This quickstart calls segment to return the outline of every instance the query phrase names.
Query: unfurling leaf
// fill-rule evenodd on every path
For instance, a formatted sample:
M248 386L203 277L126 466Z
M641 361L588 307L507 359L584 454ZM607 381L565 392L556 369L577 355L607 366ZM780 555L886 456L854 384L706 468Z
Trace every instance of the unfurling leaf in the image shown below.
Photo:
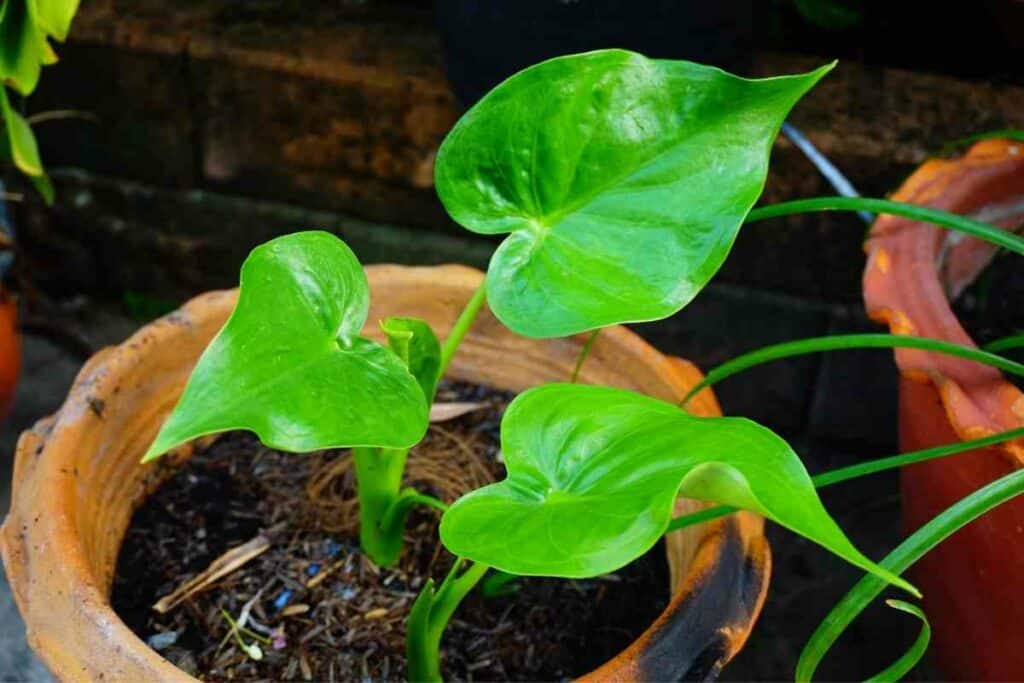
M531 337L564 336L617 323L656 320L672 314L691 301L724 262L744 218L763 190L772 144L788 111L832 66L828 65L807 74L755 80L740 78L714 68L683 61L653 60L625 50L603 50L553 59L524 70L500 84L464 115L438 150L435 175L438 194L452 218L471 232L509 235L491 258L486 281L488 302L495 315L514 332Z
M297 452L333 447L359 446L405 448L416 444L427 429L428 409L423 390L395 352L359 335L368 313L369 289L365 274L354 254L342 241L327 232L301 232L276 239L254 249L242 267L239 301L228 322L203 353L178 403L145 456L147 461L186 441L202 435L234 429L252 430L268 447Z
M381 328L388 338L390 348L401 358L420 385L428 404L432 403L439 378L441 349L437 338L429 324L420 319L404 317L390 317L381 322Z
M753 510L812 540L855 565L914 592L905 581L864 557L848 540L823 507L800 460L785 441L766 428L743 418L697 418L669 403L624 390L573 384L549 384L524 392L509 405L501 425L501 446L508 472L507 480L471 492L454 503L442 518L441 539L452 553L515 574L579 578L615 571L648 550L667 529L678 495Z

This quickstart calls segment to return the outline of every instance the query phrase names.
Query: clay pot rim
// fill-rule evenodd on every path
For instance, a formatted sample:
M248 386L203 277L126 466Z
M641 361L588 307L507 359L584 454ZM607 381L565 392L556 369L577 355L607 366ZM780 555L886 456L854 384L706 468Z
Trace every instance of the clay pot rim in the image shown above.
M982 270L996 250L986 243L924 223L884 214L874 222L864 247L868 257L863 276L863 291L868 317L888 325L893 334L915 334L977 347L954 314L946 288L958 293ZM915 171L891 198L900 201L939 208L956 213L974 216L996 206L1007 206L1007 198L1012 199L1014 222L1024 218L1024 142L1000 139L979 141L959 158L929 160ZM998 370L960 358L912 349L897 349L893 352L901 375L911 380L932 382L940 395L948 420L962 441L1024 426L1024 394ZM1024 466L1024 438L992 447L1017 467Z
M197 680L170 664L135 635L111 608L109 597L86 557L89 551L75 525L75 488L66 484L69 473L54 471L60 454L76 443L70 429L84 418L98 419L92 396L118 387L126 373L145 363L150 351L197 324L197 317L210 314L207 308L233 302L237 289L205 293L191 300L176 311L141 328L122 344L99 351L82 367L61 409L23 434L17 446L11 509L0 534L0 549L15 600L27 623L29 642L55 674L68 681L93 674L97 663L75 646L68 647L68 636L79 628L98 632L110 650L102 660L110 679L126 672L146 671L150 679L184 682ZM636 678L651 666L678 654L664 650L666 637L687 616L691 626L707 628L707 610L720 610L725 616L698 652L710 655L712 676L741 649L764 603L770 571L770 553L763 532L763 519L748 513L739 513L707 524L684 575L663 614L625 651L583 678L594 681ZM680 398L701 376L691 363L662 355L635 334L619 326L606 329L601 338L619 345L622 352L638 352L653 361ZM409 267L384 265L367 267L368 274L415 273L482 281L482 272L462 266ZM718 413L713 394L708 390L695 397L694 405ZM61 562L51 562L42 546L61 548ZM720 605L722 589L739 604ZM724 565L727 575L716 582Z

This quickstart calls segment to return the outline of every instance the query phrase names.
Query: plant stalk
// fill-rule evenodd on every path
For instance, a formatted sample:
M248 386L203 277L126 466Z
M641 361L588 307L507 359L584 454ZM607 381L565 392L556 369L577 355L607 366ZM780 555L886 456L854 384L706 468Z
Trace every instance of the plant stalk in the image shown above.
M486 301L486 279L479 286L468 301L453 326L449 334L442 345L439 376L443 377L463 339Z
M383 567L391 566L397 562L402 548L405 516L401 516L401 524L396 525L392 519L385 523L392 506L402 496L401 486L408 450L359 447L352 449L356 475L360 528L360 545L364 553L377 565Z
M465 559L458 558L439 588L435 592L433 580L428 581L413 605L408 618L406 644L409 680L413 683L441 683L442 679L440 668L440 643L445 628L461 602L489 570L489 566L474 562L460 574Z
M576 383L584 363L588 356L601 331L602 328L597 328L591 332L580 351L571 378L571 383Z

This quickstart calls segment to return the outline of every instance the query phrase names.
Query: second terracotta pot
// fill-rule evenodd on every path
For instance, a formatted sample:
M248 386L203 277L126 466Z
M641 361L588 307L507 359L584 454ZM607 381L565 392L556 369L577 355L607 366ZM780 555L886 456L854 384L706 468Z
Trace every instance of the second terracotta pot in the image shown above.
M1024 497L1001 505L947 539L913 566L913 578L924 593L924 606L933 626L932 655L948 678L968 680L1024 680L1024 598L1020 597L1024 567ZM892 333L924 336L974 346L948 303L975 278L995 253L994 246L925 224L887 215L876 220L867 243L868 261L864 276L864 299L870 316L889 325ZM1024 395L995 369L951 356L901 348L895 352L900 372L899 420L901 448L910 451L979 437L1024 426ZM1024 142L990 140L977 144L961 159L928 161L904 183L893 199L974 216L1008 229L1024 224ZM911 532L978 488L1024 465L1024 441L1018 441L907 467L900 473L905 527Z
M23 435L17 449L11 510L2 530L3 559L16 601L27 623L29 643L61 680L156 681L195 681L147 647L110 608L109 595L121 542L134 511L166 474L167 467L139 464L140 457L176 401L199 354L228 317L237 292L216 292L197 298L177 312L147 326L118 347L104 350L85 365L61 410ZM592 680L670 680L713 677L744 643L762 605L769 575L769 554L760 517L743 513L669 535L667 548L674 597L661 616L631 647L587 677ZM532 340L516 337L485 312L475 323L451 366L450 377L512 391L569 377L584 339ZM373 303L366 335L380 335L375 321L391 315L423 317L443 337L483 277L479 271L457 266L428 268L368 267ZM615 326L602 333L583 370L582 381L632 389L677 402L701 377L690 363L660 354L627 329ZM718 415L718 406L709 389L692 401L692 410L703 415ZM679 512L697 509L697 503L680 500ZM188 457L186 448L175 457Z

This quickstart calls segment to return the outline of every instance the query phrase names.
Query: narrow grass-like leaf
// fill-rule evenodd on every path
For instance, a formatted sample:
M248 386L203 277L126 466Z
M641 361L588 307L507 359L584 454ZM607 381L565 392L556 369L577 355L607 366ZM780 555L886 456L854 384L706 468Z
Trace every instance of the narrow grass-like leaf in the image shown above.
M747 217L746 222L750 223L781 216L826 211L865 211L877 214L890 214L936 225L984 240L1024 256L1024 238L991 225L962 216L933 208L883 199L835 196L814 198L790 201L754 208Z
M994 353L1024 347L1024 334L1018 334L1001 338L993 341L983 346L983 350Z
M923 657L931 640L931 628L928 620L923 610L918 606L899 600L887 600L886 604L892 608L914 616L921 622L921 629L918 636L908 650L889 666L881 672L867 679L867 683L888 683L901 680Z
M967 136L947 142L942 147L940 154L948 154L960 147L963 147L979 141L991 139L1004 139L1024 142L1024 130L1018 129L999 129L997 130L987 131Z
M767 346L737 357L720 365L709 371L702 381L693 387L680 403L683 407L702 390L738 373L761 364L785 358L827 351L870 348L911 348L953 355L997 368L1005 372L1024 377L1024 364L972 347L930 338L905 335L875 334L853 334L810 338Z
M947 537L990 510L1024 492L1024 468L1005 476L979 489L948 508L916 531L887 556L880 564L895 573L901 573ZM810 681L823 657L852 621L885 587L885 583L868 574L831 610L813 634L801 653L796 670L796 680L802 682Z

